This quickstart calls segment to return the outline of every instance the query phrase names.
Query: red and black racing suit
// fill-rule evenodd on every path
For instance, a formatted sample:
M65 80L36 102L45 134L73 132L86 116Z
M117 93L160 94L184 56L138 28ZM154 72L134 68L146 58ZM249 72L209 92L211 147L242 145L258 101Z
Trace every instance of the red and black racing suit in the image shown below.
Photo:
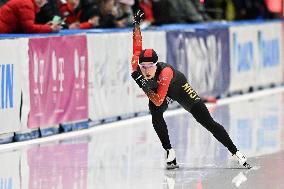
M235 154L237 150L236 146L233 143L223 126L213 120L207 108L201 99L188 83L186 78L183 73L180 72L168 64L160 62L157 62L157 69L152 83L156 83L150 88L153 89L145 92L149 99L149 106L150 112L152 116L152 120L153 126L161 142L164 149L170 149L171 147L166 123L163 117L163 114L166 110L168 106L167 99L168 98L178 102L184 109L191 113L196 120L204 127L213 134L213 136L225 146L233 154ZM134 71L140 71L138 64L139 59L139 55L142 50L142 38L139 26L135 26L133 33L133 46L132 69Z

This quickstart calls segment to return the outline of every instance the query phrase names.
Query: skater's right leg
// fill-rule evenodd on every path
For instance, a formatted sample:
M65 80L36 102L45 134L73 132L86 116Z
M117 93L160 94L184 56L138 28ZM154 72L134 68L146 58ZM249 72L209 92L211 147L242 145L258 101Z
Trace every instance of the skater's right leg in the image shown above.
M152 123L155 130L161 142L163 147L166 151L166 168L168 169L172 169L180 167L177 165L175 153L174 149L171 146L170 140L169 138L167 126L165 121L163 117L163 113L164 113L168 106L166 102L166 101L160 106L159 107L154 105L150 100L149 102L149 106L150 112L152 116Z
M150 112L152 116L152 123L155 130L161 142L163 147L165 150L173 148L171 146L171 145L168 133L168 131L166 123L163 117L163 113L166 111L167 107L167 103L164 103L160 106L155 106L150 100L149 102L149 106Z

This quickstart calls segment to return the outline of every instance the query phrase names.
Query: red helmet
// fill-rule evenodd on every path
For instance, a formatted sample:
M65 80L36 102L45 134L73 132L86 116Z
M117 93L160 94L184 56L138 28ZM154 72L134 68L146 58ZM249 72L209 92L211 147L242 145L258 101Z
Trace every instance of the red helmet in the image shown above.
M152 49L146 49L142 50L142 51L139 56L139 60L140 64L142 62L152 62L156 63L158 61L158 57L156 52Z

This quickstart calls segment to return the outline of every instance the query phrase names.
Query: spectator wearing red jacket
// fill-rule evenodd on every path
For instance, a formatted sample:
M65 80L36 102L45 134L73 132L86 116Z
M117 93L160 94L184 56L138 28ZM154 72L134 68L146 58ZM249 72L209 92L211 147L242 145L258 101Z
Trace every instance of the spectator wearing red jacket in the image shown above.
M9 0L8 2L3 5L0 9L0 33L46 33L59 31L61 28L61 26L57 24L50 24L52 25L44 24L45 25L39 24L35 24L35 16L36 14L40 9L42 7L46 4L47 0Z
M80 19L82 11L79 6L80 2L80 0L60 0L59 3L59 9L61 16L65 19L65 23L67 24L69 29L87 29L92 28L97 26L99 22L98 16L94 16L89 19L87 20L89 21L81 22L80 24Z
M139 3L139 5L142 10L145 14L145 21L150 22L148 23L152 23L154 20L153 9L152 0L140 0Z

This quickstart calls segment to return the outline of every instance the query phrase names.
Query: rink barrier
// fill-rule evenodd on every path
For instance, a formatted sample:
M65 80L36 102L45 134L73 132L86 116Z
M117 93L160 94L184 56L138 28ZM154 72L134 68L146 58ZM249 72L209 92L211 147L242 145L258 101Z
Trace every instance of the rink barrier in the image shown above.
M18 132L15 132L15 134L13 140L14 142L18 142L23 141L35 139L40 137L40 133L39 129L35 129L37 130L34 130L22 133Z
M6 134L2 134L2 136L0 138L0 144L5 144L10 143L14 141L14 133L8 133Z
M51 127L43 128L39 128L40 136L41 137L45 137L61 133L59 131L59 126L53 126Z
M18 98L18 102L23 101L21 122L17 124L6 125L0 129L0 141L11 140L11 137L5 137L5 133L11 134L11 127L16 125L20 126L12 130L14 141L20 141L83 129L102 124L148 114L148 99L132 80L130 76L130 65L132 49L132 28L124 29L99 29L62 31L57 34L42 34L28 35L18 34L0 35L0 43L12 44L14 52L11 57L1 58L5 65L13 59L16 63L20 63L23 77L17 89L23 92L23 96ZM233 96L264 89L268 87L276 87L283 84L283 59L282 55L283 47L283 23L278 20L266 22L260 21L226 23L222 22L199 24L166 25L159 27L152 27L148 30L143 31L143 48L154 48L159 56L159 61L164 61L183 71L187 75L192 86L203 96L212 95L218 98ZM62 72L66 77L66 73L61 71L59 60L62 56L66 60L71 57L69 61L64 61L65 66L71 70L69 77L81 84L80 76L84 77L85 86L88 86L88 116L79 117L71 120L55 120L53 116L49 116L53 121L44 123L34 122L32 127L28 126L31 107L29 103L32 99L30 95L32 80L40 87L34 77L39 77L41 73L34 72L29 76L30 69L35 65L41 66L34 61L44 60L53 72L44 73L51 78L46 77L52 85L51 77L57 79ZM271 54L267 53L261 55L261 47L278 51ZM254 58L250 66L232 57L239 57L250 63L247 58ZM171 104L168 109L181 108L176 104ZM239 62L244 69L239 70L234 69ZM205 61L200 57L201 53L209 57ZM19 107L15 109L14 117L18 116ZM39 45L30 46L34 40ZM79 122L82 118L89 119L88 121ZM52 57L56 57L54 62L49 62ZM76 113L72 113L69 117L73 118ZM38 52L37 56L33 56L33 52ZM210 81L203 79L210 76ZM263 57L265 61L258 60ZM35 67L41 72L41 68ZM7 45L3 45L7 50ZM51 125L59 125L54 127Z

